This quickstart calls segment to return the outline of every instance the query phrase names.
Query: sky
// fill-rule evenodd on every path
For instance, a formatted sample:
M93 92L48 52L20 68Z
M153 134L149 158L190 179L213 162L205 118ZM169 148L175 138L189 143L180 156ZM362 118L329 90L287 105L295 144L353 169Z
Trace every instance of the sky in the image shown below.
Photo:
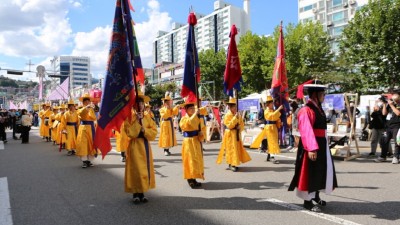
M0 75L6 75L6 69L12 69L29 71L28 63L31 62L30 71L21 76L8 76L14 79L37 81L36 74L36 67L41 64L50 72L50 60L59 55L89 56L91 60L91 71L93 77L100 78L104 77L110 43L110 38L112 23L114 17L116 0L0 0ZM144 67L148 68L152 67L152 45L158 30L170 31L174 22L186 23L190 6L196 12L207 15L213 11L214 0L130 0L136 12L131 12L135 24L135 29L138 41L139 49ZM297 24L298 10L298 0L250 0L251 27L253 33L260 35L267 35L273 33L275 27L283 20L284 26L290 23ZM228 3L243 8L243 0L224 0Z

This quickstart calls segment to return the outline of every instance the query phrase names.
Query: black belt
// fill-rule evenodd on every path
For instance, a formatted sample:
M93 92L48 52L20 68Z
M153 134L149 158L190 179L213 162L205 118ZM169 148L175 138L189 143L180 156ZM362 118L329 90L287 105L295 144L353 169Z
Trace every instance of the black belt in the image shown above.
M184 133L183 131L183 136L186 137L191 137L198 136L198 133L200 132L196 131L185 131Z
M267 120L263 123L266 125L272 124L276 124L276 121L269 121Z
M161 120L165 121L172 121L172 120L171 116L170 118L164 119Z

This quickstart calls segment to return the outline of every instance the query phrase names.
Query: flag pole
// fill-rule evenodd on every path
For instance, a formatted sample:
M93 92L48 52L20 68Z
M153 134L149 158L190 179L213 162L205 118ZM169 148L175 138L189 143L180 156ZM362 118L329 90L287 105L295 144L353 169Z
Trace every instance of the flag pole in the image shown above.
M132 21L131 20L127 21L125 16L123 16L125 19L127 34L127 39L129 47L131 66L132 64L132 73L134 85L136 99L134 104L135 106L136 111L139 111L138 103L137 99L138 93L138 87L136 78L137 74L137 73L134 60L134 46L133 39L131 36L133 33L132 25ZM121 0L123 4L121 4L123 14L126 15L131 12L128 11L128 13L126 12L127 8L129 11L129 5L128 0ZM140 118L139 122L142 126L142 121Z

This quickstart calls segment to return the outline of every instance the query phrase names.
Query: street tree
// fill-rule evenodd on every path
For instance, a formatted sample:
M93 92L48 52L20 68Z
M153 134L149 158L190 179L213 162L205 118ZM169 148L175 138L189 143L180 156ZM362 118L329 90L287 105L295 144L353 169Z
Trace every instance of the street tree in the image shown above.
M215 83L215 100L219 100L224 98L223 88L223 80L225 67L226 57L226 53L224 48L216 53L211 49L199 52L199 61L201 68L201 83L206 83L212 81ZM212 95L214 92L214 86L210 84L205 84L201 87ZM202 97L205 97L204 92Z
M364 6L357 12L354 18L344 30L342 39L340 43L340 50L346 60L351 63L352 68L360 77L361 84L364 88L363 92L380 87L388 87L392 88L398 84L400 69L400 27L398 23L400 20L400 0L370 0L368 4Z

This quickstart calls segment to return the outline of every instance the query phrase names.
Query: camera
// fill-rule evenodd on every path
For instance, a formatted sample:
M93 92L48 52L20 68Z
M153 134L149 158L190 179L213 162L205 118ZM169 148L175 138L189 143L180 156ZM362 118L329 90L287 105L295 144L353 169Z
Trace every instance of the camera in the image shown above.
M382 96L378 98L379 100L386 104L387 102L388 104L387 97L383 95L380 95Z

